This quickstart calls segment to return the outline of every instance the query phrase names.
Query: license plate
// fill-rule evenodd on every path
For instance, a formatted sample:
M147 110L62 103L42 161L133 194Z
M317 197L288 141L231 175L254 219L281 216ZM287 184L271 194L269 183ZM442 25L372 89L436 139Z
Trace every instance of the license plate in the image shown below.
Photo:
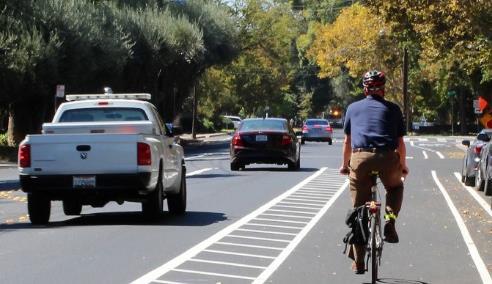
M95 188L96 184L96 177L94 176L74 176L73 179L73 188Z
M267 141L267 136L265 135L256 135L256 141L259 142L263 142Z

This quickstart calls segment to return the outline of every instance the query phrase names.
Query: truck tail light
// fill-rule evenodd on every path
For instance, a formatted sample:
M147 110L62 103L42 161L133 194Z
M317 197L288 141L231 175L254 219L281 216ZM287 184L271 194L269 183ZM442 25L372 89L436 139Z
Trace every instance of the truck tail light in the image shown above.
M233 138L232 141L232 145L235 146L244 146L244 144L242 140L241 139L240 135L237 133L236 133Z
M28 144L24 144L19 147L18 154L19 167L24 168L29 168L31 165L31 146Z
M146 166L151 165L151 152L150 147L148 144L144 143L137 143L137 161L139 166Z
M290 145L292 142L292 138L288 135L283 135L282 138L281 145Z

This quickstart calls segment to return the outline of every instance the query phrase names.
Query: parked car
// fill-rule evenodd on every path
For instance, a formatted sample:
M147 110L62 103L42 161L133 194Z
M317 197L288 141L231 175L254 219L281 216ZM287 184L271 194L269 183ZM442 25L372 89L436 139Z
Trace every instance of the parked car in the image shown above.
M492 195L492 144L490 143L485 143L482 147L480 155L480 160L478 164L478 167L475 180L475 185L476 189L480 191L484 191L485 195L489 196ZM487 130L486 133L491 134L490 130ZM489 136L489 140L490 142L490 135Z
M230 149L230 167L232 171L244 169L246 165L257 163L260 164L287 164L289 169L297 171L300 167L300 144L292 128L286 119L280 118L256 118L242 120L241 124L231 140Z
M52 200L62 200L65 215L80 215L83 204L100 208L112 200L121 204L125 201L140 202L145 215L151 217L159 217L163 209L163 198L167 199L168 208L171 214L183 214L186 208L186 172L182 147L176 143L172 133L163 122L156 108L150 103L141 99L150 100L150 94L105 94L101 95L67 95L68 102L59 107L51 123L43 123L43 134L27 135L19 147L19 171L22 190L27 193L27 202L29 217L32 224L46 224L49 220Z
M328 120L324 119L307 119L304 123L302 129L302 133L301 144L305 144L305 141L323 141L328 142L329 145L332 145L332 140L333 130Z
M463 162L461 175L462 177L462 181L468 186L475 186L477 177L477 172L479 168L479 165L482 149L487 142L489 142L492 136L492 129L484 129L477 135L476 139L471 144L469 140L463 140L462 144L468 147L464 157ZM477 179L481 180L480 175Z
M239 116L224 115L223 117L229 120L233 123L234 129L238 129L239 125L242 120Z

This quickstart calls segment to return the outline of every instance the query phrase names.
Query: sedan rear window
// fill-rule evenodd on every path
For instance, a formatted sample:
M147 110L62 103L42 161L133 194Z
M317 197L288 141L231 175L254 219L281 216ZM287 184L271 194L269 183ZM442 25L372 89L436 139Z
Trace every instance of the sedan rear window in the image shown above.
M306 121L306 125L327 125L329 124L327 120L323 120L319 119L321 120L308 120Z
M84 122L95 121L99 122L110 121L144 121L148 120L147 116L143 110L138 108L85 108L81 109L76 109L66 110L62 115L59 122Z
M270 120L264 119L262 120L243 120L240 127L239 131L287 131L287 126L285 121L279 120Z

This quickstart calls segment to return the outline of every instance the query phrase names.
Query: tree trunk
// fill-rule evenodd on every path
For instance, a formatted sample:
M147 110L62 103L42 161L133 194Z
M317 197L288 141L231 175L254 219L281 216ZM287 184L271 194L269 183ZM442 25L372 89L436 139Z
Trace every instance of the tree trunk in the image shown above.
M460 104L459 102L460 124L460 133L461 135L465 135L467 132L466 112L467 108L465 107L466 103L465 95L464 91L460 88L458 91L459 100Z
M16 146L24 139L27 134L37 133L41 133L41 127L46 111L46 102L36 101L23 103L14 103L9 106L9 114L7 136L9 146Z

